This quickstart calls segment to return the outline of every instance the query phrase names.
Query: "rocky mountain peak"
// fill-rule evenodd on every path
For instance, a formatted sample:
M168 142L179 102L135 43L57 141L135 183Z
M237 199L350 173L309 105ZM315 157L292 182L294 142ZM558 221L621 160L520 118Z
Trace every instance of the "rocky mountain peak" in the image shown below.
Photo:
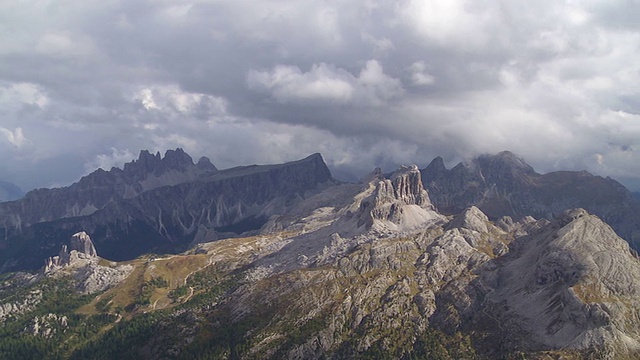
M217 171L218 169L213 165L208 157L204 156L200 157L200 158L196 164L197 165L195 166L204 171L211 172Z
M381 168L380 167L376 167L376 168L366 175L361 179L360 180L361 183L369 183L375 179L375 180L379 180L384 178L384 175Z
M482 233L486 233L488 230L487 225L489 222L488 218L481 210L474 206L471 206L455 217L449 225L449 228L464 228Z
M180 148L173 150L167 150L163 158L158 151L155 155L146 150L142 150L137 160L125 164L123 169L125 173L139 177L143 179L149 174L153 174L157 176L161 175L167 171L173 170L176 171L183 172L194 165L192 158Z
M45 261L44 274L51 273L56 270L61 268L82 266L94 262L97 257L97 252L91 239L87 233L82 231L71 236L69 243L69 245L63 245L58 255L49 258Z
M419 169L415 164L411 166L402 166L387 179L372 178L375 189L370 196L361 203L359 212L360 216L359 224L366 224L369 228L377 224L389 227L395 230L415 227L440 218L433 208L427 192L423 186Z
M408 205L413 204L420 206L431 207L431 204L427 192L424 188L419 169L415 164L410 166L402 166L392 174L389 180L392 186L380 186L380 193L392 191L392 195L390 192L383 196L390 196Z
M603 346L607 343L622 353L640 348L637 333L628 332L629 321L637 311L640 286L637 281L640 276L640 265L629 249L628 244L618 237L612 229L597 217L581 209L565 211L555 219L554 231L541 233L537 236L518 238L511 247L518 250L510 253L503 258L497 274L485 273L486 278L500 279L487 297L487 303L501 304L508 309L509 316L520 320L524 327L511 332L511 336L528 337L530 344L538 343L537 347L585 348L589 346ZM498 315L501 319L507 312Z
M100 258L97 253L92 240L86 232L82 231L71 236L68 246L63 244L58 255L51 257L46 260L42 271L46 277L56 277L62 275L70 275L77 283L76 287L81 293L88 294L106 290L122 281L132 272L133 268L130 264L118 265L112 263L108 266L104 266L100 264Z
M535 170L530 166L521 158L509 151L503 151L495 155L482 155L471 161L474 165L479 167L479 170L485 173L489 172L499 174L514 174L519 173L530 174L534 174Z
M432 160L429 164L423 171L424 173L429 174L427 178L432 178L434 179L442 177L443 175L447 173L447 169L445 165L442 157L438 156Z
M69 251L74 250L86 255L93 257L97 256L97 252L91 239L87 233L83 231L73 234L70 240Z
M176 150L167 150L163 159L162 160L163 165L169 169L183 171L187 168L194 165L192 158L181 148L177 148Z
M145 170L156 169L161 163L162 158L159 152L154 155L147 150L141 150L137 160L134 160L128 163L125 163L123 169L127 173L134 172L138 172L141 170Z
M507 216L517 220L525 216L550 219L568 209L582 208L602 218L636 249L640 249L640 204L624 186L612 179L592 175L585 171L557 171L544 174L539 174L521 158L508 151L504 151L494 155L482 155L474 159L457 165L450 170L446 170L440 159L436 158L422 173L424 183L431 196L431 200L439 212L448 215L458 214L470 206L476 206L492 220Z
M320 182L331 181L333 180L331 173L323 159L322 155L319 153L315 153L303 159L296 161L286 163L287 167L294 171L307 174L304 176L310 176L315 178L319 180Z

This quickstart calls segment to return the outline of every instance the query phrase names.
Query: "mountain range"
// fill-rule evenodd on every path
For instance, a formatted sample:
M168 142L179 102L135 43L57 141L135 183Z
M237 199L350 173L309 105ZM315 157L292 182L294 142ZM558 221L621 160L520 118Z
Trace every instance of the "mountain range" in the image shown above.
M505 151L495 155L484 155L457 165L450 170L446 169L442 157L435 158L422 172L423 180L432 200L442 214L455 214L470 206L476 206L494 220L506 215L516 219L526 216L550 219L568 209L575 208L583 208L601 218L615 229L618 234L629 242L636 250L640 249L640 202L637 197L617 181L608 177L594 176L585 171L559 171L540 174L511 152Z
M323 189L338 184L318 153L301 160L279 165L245 166L219 171L205 156L195 163L182 149L167 150L164 157L142 150L138 159L109 171L99 169L66 188L32 190L21 199L0 204L0 271L38 268L71 234L81 231L90 232L96 245L104 256L114 260L129 260L148 252L181 252L194 242L209 241L259 230L272 216L284 213L297 202ZM640 245L640 202L623 186L615 180L592 175L586 172L563 171L540 174L512 153L505 151L495 155L483 155L447 170L441 157L434 159L420 174L435 208L444 215L456 214L471 206L479 207L493 221L507 215L516 220L526 216L550 219L568 209L583 208L604 220L636 250Z
M378 168L358 183L343 183L333 179L320 154L280 165L254 165L218 171L206 158L195 163L179 148L161 156L142 151L139 159L118 169L96 171L67 188L37 190L16 201L0 203L0 222L3 226L0 287L0 358L32 358L303 359L399 358L404 359L633 359L640 355L640 260L630 244L637 245L637 200L617 181L580 172L538 173L511 152L481 156L447 170L441 157L435 159L424 169L406 165L387 175Z
M219 171L204 157L195 164L182 149L167 151L164 157L142 151L138 160L125 164L124 169L115 168L110 171L97 170L68 187L55 189L40 189L29 192L20 200L0 204L0 270L33 269L39 267L44 259L54 253L70 235L79 231L90 232L102 255L115 260L131 259L148 252L173 252L185 250L192 241L208 241L242 232L259 229L271 215L283 212L297 200L335 182L319 154L312 155L302 160L281 165L247 166Z

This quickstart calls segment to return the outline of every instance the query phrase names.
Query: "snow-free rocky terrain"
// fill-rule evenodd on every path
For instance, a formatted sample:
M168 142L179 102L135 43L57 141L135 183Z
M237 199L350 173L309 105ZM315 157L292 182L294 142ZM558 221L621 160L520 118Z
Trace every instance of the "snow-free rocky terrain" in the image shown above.
M175 217L160 217L155 226L172 218L193 229L183 240L186 252L147 255L117 260L103 254L90 229L78 229L68 224L85 225L107 220L108 211L53 221L48 227L70 231L34 272L5 273L0 279L0 358L283 359L361 358L454 359L632 359L640 357L640 262L635 251L604 220L581 208L550 211L551 216L489 217L477 206L439 212L444 200L423 187L424 172L413 166L404 166L387 176L377 169L356 185L333 181L319 154L285 165L243 167L229 170L209 170L186 183L145 190L138 195L109 202L119 204L136 199L132 208L144 214L146 201L161 198L156 191L173 200L158 204L155 215L170 208ZM234 217L239 221L262 218L249 230L223 231L236 223L214 222ZM117 244L137 241L135 231L127 239L125 230ZM15 232L37 234L37 223ZM178 198L188 202L197 194L199 202L178 205ZM37 237L14 237L12 241L36 241ZM157 237L180 233L158 231ZM493 176L483 171L485 185Z

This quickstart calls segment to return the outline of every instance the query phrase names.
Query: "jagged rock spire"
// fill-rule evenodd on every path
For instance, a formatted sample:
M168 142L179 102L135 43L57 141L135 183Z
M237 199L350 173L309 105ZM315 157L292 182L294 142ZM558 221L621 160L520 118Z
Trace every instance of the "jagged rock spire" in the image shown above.
M75 250L83 254L94 257L97 256L97 252L91 239L87 233L82 231L72 235L70 242L69 251Z
M91 239L87 233L82 231L72 235L69 245L64 245L63 244L58 256L54 256L46 259L44 269L45 274L51 272L57 268L61 268L73 265L78 262L78 259L82 259L90 261L97 258L97 252Z
M373 182L377 181L375 189L370 197L362 202L359 211L359 225L366 224L369 228L377 222L381 222L397 229L402 228L412 228L436 219L440 217L434 210L427 192L423 187L420 172L416 165L402 166L387 179L373 178Z

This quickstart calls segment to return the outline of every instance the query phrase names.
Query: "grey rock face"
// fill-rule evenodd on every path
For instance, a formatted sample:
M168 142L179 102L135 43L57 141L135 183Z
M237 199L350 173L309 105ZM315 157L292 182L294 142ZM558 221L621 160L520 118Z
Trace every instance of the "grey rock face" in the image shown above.
M408 167L402 167L392 174L389 179L375 179L370 183L375 184L375 189L370 196L361 202L358 212L358 226L365 225L369 228L374 227L386 227L396 230L416 228L441 219L440 215L435 212L428 195L423 186L420 173L416 165Z
M625 187L613 179L594 176L584 171L578 172L561 171L544 174L538 174L521 159L507 151L494 155L483 155L465 163L461 163L449 170L445 168L441 157L434 159L431 164L421 171L425 187L429 192L434 205L442 214L456 214L471 206L476 206L494 220L507 216L517 219L527 216L550 219L566 210L574 208L583 208L601 218L613 227L615 231L636 249L640 249L640 204Z
M86 266L79 268L73 275L78 284L77 289L84 294L91 294L109 289L123 281L130 275L133 270L132 265L121 265L114 267L102 266L95 263L91 263Z
M640 262L631 252L628 244L618 237L612 229L598 218L579 209L565 212L538 234L517 239L512 245L512 251L496 260L497 270L484 274L480 283L487 293L477 317L499 322L503 335L520 340L514 346L527 350L538 350L564 348L577 350L591 347L606 348L610 356L631 355L640 350L640 328L635 320L640 308L638 297L640 290Z
M19 315L27 312L33 310L42 299L42 293L39 289L34 291L30 292L23 298L8 302L0 304L0 323L2 323L7 317Z
M164 186L177 184L193 180L217 170L208 160L201 160L200 165L194 165L191 157L179 148L175 150L168 150L163 158L159 153L153 155L146 151L141 151L138 159L124 165L123 169L113 168L109 171L99 169L81 179L77 182L68 187L49 189L39 189L28 192L20 201L0 204L0 226L8 234L18 232L25 227L42 222L65 218L89 215L102 208L113 201L134 197L146 191Z
M228 311L239 317L251 312L254 303L287 304L286 308L299 310L302 317L287 320L302 323L327 311L332 322L304 343L289 350L288 357L305 358L319 351L329 353L340 347L340 339L355 337L353 345L360 352L382 342L391 349L398 345L384 335L397 331L403 334L418 334L428 328L434 328L448 334L463 333L469 335L484 356L494 358L523 351L535 354L546 351L577 356L596 350L606 358L637 355L640 350L640 326L636 320L639 313L640 263L628 246L606 223L582 209L567 211L550 220L525 217L518 221L505 217L494 223L477 207L469 207L446 223L427 223L422 227L399 231L384 227L385 231L368 231L354 235L338 235L339 226L349 224L338 219L303 235L291 238L281 250L255 263L256 268L249 270L248 283L230 302ZM354 199L362 198L360 209L372 210L384 204L415 205L421 191L397 191L412 188L401 184L411 176L393 179L371 179L376 188L365 187ZM391 212L374 212L370 219L389 221ZM288 267L277 267L278 262L293 258ZM347 211L353 204L335 212L348 218ZM413 341L410 335L400 341Z
M24 330L24 332L30 335L35 336L41 336L46 338L50 338L54 335L59 331L64 331L68 326L68 318L65 316L59 316L55 314L50 313L42 316L37 316L32 319L28 325Z
M119 283L127 277L134 268L129 265L122 265L115 267L111 267L99 265L100 260L90 237L84 232L80 232L75 234L71 237L69 246L63 245L58 256L51 257L46 260L43 272L46 276L55 276L71 275L76 281L78 285L78 290L85 294L89 294L105 290Z
M70 242L69 250L75 250L90 257L96 257L97 255L93 242L89 236L86 232L82 231L82 232L77 233L72 236Z
M96 262L97 258L97 253L92 241L87 233L83 231L75 234L71 237L69 246L63 244L58 256L48 258L45 262L44 273L50 273L58 268L69 267L76 267Z
M449 225L449 227L454 228L464 228L475 231L479 232L484 233L488 232L487 224L489 221L488 217L481 211L477 207L473 206L467 209L466 209L459 215L455 217L453 221ZM513 225L513 221L505 219L505 223L509 222Z
M342 184L286 193L297 183L312 182L324 173L316 157L295 164L297 171L286 166L246 167L218 173L200 181L207 186L215 182L225 192L200 192L179 186L178 196L163 187L129 200L127 209L145 209L145 201L155 204L154 210L171 215L153 217L171 234L170 224L194 225L196 249L173 258L157 259L181 266L196 260L199 269L207 260L218 284L231 280L233 288L204 306L187 301L174 308L165 307L165 314L146 344L133 345L154 351L145 353L148 358L159 358L170 346L172 356L180 353L192 340L230 329L238 332L237 355L241 358L362 358L382 353L398 359L432 355L412 353L426 342L457 348L448 358L584 358L596 353L603 358L636 358L640 352L640 262L628 246L606 223L582 209L566 210L550 220L525 216L516 221L507 215L494 222L480 208L471 206L448 218L434 212L416 167L403 167L387 178L377 171L363 184ZM132 269L108 264L95 256L87 234L77 234L73 243L64 248L49 276L70 276L78 281L80 291L87 293L106 289L125 278ZM242 214L272 214L268 223L252 236L204 244L220 234L213 221L196 223L181 213L178 200L219 199L222 205L203 218L216 219L217 214L233 208L231 200L223 197L233 191ZM45 336L62 323L60 318L47 318L40 314L27 325L26 332ZM263 197L263 201L249 207L249 199L260 198L253 185L263 183L259 191L293 195L287 199ZM189 334L189 341L164 343L167 334ZM511 159L508 166L530 171L519 161ZM153 311L164 300L158 299L144 310ZM287 179L288 189L280 189L279 179ZM8 307L15 312L13 299Z

